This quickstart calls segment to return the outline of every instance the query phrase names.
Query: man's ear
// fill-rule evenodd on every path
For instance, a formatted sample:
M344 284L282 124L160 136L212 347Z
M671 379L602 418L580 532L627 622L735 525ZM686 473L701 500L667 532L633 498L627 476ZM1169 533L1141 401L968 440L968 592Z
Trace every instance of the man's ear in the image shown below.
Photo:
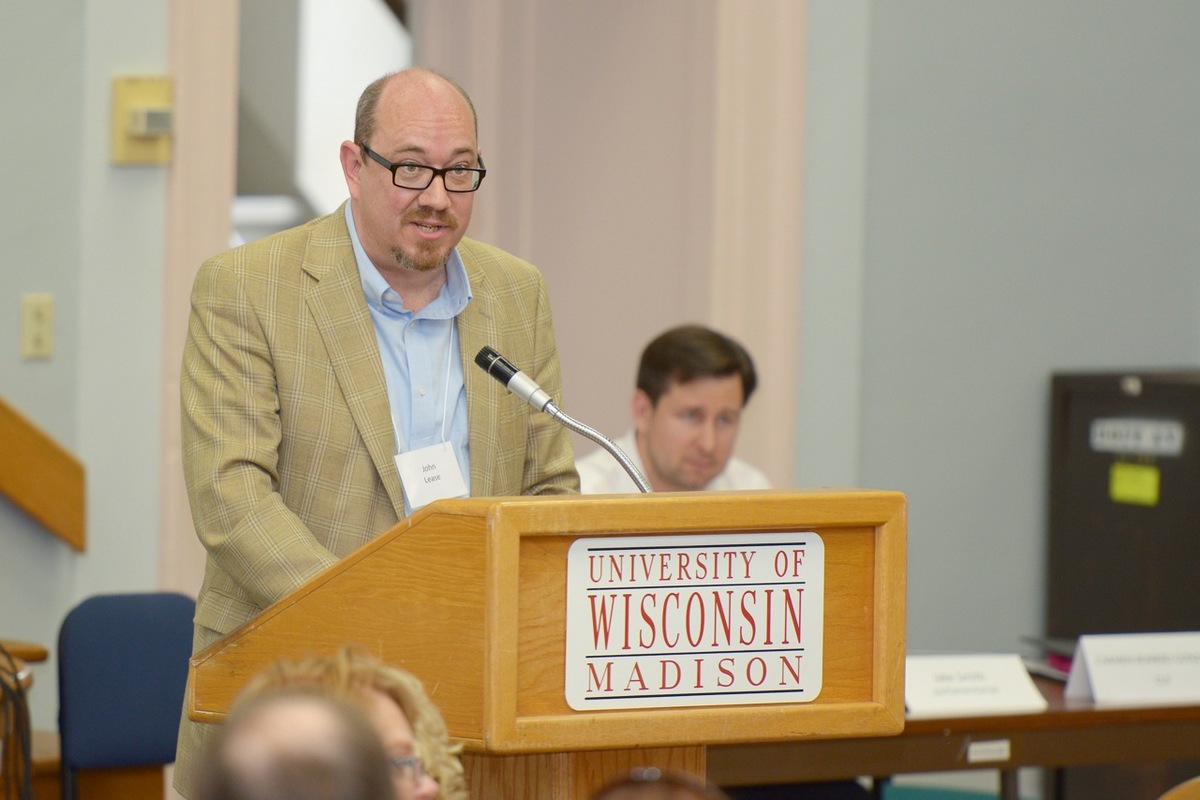
M643 430L648 423L654 409L653 402L647 393L641 389L636 390L632 400L631 409L635 429L639 430Z
M342 168L350 196L357 199L359 190L359 182L360 172L363 166L360 148L352 142L348 140L342 142L339 154Z

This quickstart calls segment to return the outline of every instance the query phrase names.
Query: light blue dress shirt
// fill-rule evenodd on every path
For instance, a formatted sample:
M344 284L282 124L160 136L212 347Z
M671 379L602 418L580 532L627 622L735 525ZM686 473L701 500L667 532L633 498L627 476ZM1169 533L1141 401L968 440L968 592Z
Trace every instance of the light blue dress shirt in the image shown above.
M465 268L457 250L452 251L446 267L447 279L436 298L415 314L405 308L400 295L390 287L365 253L355 227L351 204L346 203L345 215L366 300L377 336L396 437L397 453L404 453L446 441L451 441L468 493L470 488L468 420L461 352L455 319L472 298ZM412 512L406 496L406 513Z

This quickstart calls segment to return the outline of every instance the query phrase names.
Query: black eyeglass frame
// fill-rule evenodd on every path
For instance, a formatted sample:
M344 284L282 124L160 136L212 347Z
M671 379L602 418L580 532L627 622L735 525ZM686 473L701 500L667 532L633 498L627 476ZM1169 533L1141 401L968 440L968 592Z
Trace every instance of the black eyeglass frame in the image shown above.
M391 162L362 143L358 144L365 154L391 172L394 187L417 191L423 191L431 185L436 178L441 177L446 191L452 193L471 193L477 191L481 185L487 173L481 156L478 167L464 167L458 166L443 168L438 168L409 161L397 163ZM403 166L414 166L430 170L430 179L424 186L406 186L398 183L397 170ZM451 189L446 180L446 173L462 171L475 173L479 176L474 187L469 189Z

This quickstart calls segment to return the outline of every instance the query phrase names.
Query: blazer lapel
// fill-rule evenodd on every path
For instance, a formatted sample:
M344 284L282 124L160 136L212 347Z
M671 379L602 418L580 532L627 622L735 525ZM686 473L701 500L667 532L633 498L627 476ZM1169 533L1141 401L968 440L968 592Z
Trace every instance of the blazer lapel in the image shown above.
M352 246L340 209L328 219L325 230L314 234L304 261L304 269L317 281L307 297L307 304L323 342L352 417L399 518L404 518L403 492L394 460L395 442L390 406L375 332L365 301Z
M457 318L457 323L468 411L471 490L472 496L491 496L495 485L493 468L497 463L498 433L492 429L498 424L498 406L496 395L499 384L475 364L475 357L481 348L492 343L495 329L493 304L490 292L486 289L487 277L483 271L474 268L460 248L472 288L472 300Z

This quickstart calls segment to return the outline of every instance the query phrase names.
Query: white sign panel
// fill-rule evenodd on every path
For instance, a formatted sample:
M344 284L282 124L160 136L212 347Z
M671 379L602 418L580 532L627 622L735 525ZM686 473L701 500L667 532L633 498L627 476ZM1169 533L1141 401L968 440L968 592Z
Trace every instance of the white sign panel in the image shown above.
M1097 704L1126 705L1157 704L1200 704L1200 632L1173 632L1088 635L1080 636L1064 693L1070 699L1090 700Z
M932 654L907 656L905 673L907 717L911 719L1006 713L1031 713L1045 711L1047 702L1032 680L1021 658L1014 654Z
M814 532L665 536L582 538L570 547L567 566L566 699L572 709L587 710L804 702L815 700L822 687L824 543Z
M1174 420L1161 420L1137 418L1097 418L1091 422L1089 430L1089 442L1093 451L1132 455L1177 457L1182 454L1186 430L1181 422Z

